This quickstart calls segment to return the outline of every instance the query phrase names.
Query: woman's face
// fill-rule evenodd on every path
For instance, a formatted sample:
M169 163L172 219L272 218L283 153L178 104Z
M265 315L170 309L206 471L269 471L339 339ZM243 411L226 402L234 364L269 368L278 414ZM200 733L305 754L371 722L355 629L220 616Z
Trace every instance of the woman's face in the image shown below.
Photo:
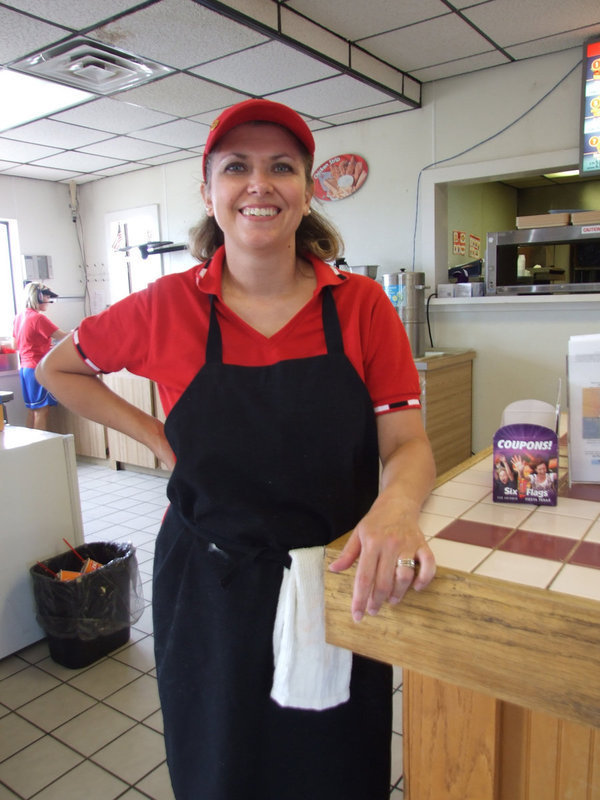
M213 214L224 235L226 245L235 245L244 249L255 250L294 246L296 231L303 217L309 211L312 189L307 183L304 158L299 144L293 135L277 125L248 123L236 127L226 134L211 153L209 182L201 188L208 215Z

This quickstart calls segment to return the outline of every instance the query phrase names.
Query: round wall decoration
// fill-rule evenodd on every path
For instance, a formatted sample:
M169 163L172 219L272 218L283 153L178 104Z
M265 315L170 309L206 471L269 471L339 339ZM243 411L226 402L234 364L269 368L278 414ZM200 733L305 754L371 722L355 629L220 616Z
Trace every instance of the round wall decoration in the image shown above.
M366 161L360 156L353 154L342 154L330 158L316 169L313 175L315 186L315 194L319 199L327 201L335 201L343 199L355 193L364 183L368 174L368 167Z

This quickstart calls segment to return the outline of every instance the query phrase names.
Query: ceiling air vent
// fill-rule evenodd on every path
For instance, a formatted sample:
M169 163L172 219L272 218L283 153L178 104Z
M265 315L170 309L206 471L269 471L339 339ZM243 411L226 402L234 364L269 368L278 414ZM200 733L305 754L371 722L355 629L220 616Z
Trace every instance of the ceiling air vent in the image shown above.
M85 38L78 38L46 50L12 65L14 69L84 90L101 94L109 94L119 90L132 87L169 74L175 70L157 63Z

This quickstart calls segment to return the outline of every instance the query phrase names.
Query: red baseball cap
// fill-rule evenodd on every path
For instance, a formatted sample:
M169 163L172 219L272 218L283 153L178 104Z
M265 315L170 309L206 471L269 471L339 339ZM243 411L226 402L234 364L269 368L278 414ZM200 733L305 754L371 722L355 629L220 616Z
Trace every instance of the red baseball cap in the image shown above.
M307 125L299 114L287 106L276 102L264 99L250 99L234 105L223 111L212 123L203 154L202 167L203 176L206 181L206 158L221 138L232 129L241 124L254 121L263 121L277 124L289 130L304 146L312 157L314 156L315 144L313 136Z

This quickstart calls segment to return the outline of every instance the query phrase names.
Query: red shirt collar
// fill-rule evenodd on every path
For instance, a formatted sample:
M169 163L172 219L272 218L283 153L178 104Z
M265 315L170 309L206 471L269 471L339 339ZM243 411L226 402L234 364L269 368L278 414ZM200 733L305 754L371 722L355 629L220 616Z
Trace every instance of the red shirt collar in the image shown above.
M223 261L225 254L225 248L221 245L212 258L197 267L196 274L196 285L203 293L216 295L222 301L221 288ZM330 285L334 286L343 283L346 279L344 273L311 254L303 255L312 265L315 271L317 282L315 294L319 293L324 286Z

